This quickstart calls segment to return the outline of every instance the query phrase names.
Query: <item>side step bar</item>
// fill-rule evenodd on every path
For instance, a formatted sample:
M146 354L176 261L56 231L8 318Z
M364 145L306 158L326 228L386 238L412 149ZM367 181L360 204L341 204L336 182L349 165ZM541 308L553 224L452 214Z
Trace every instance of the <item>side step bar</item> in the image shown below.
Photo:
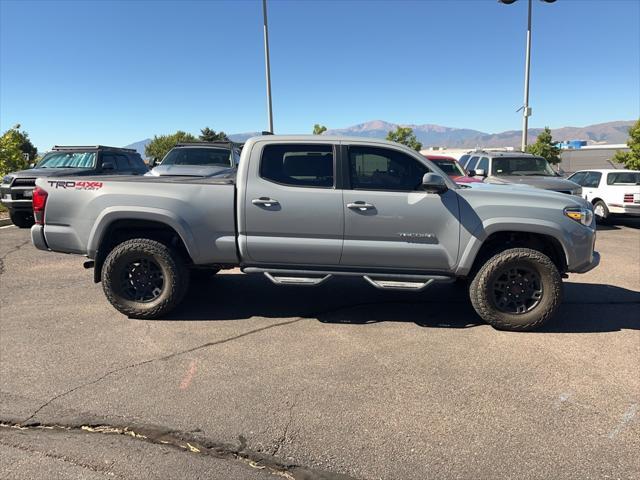
M430 278L423 282L424 281L391 280L382 278L374 279L365 275L363 278L369 283L375 287L382 290L398 290L421 291L425 289L432 284L436 280Z
M276 285L318 286L334 276L350 276L361 277L376 288L383 290L422 291L434 283L452 283L456 278L443 275L421 275L377 273L338 271L325 271L278 269L266 269L258 267L245 267L243 273L262 273Z
M271 280L274 284L279 285L286 285L309 286L316 286L321 284L328 280L332 275L328 274L321 277L312 277L290 276L285 276L276 273L264 272L264 275Z

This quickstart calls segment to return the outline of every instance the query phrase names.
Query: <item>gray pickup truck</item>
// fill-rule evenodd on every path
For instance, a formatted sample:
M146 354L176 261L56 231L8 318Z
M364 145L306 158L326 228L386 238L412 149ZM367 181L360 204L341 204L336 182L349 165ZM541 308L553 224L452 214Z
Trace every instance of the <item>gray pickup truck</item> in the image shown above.
M467 280L473 306L481 318L498 329L525 330L537 327L553 316L561 301L563 274L585 272L597 266L600 258L594 250L595 226L591 205L580 197L534 189L487 185L480 189L459 187L425 157L399 144L379 140L324 136L268 136L254 137L245 143L237 171L213 177L114 177L37 179L33 202L36 223L31 230L32 243L41 250L81 254L89 258L85 266L94 268L94 281L102 281L105 294L115 308L133 318L155 318L166 314L182 300L193 273L211 273L238 266L246 273L262 273L278 285L314 286L336 276L360 276L378 289L420 291L434 283Z

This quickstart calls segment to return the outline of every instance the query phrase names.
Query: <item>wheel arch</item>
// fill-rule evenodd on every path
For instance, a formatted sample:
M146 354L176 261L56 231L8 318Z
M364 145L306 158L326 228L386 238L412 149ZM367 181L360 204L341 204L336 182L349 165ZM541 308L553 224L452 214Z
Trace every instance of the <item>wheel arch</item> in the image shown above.
M497 225L493 228L485 227L480 234L473 236L462 255L458 269L458 276L472 276L490 256L507 249L520 247L533 249L545 254L551 259L561 273L567 272L569 260L568 253L565 248L563 238L559 235L558 228L552 224L538 224L534 225L533 224L512 224L507 228L502 229Z
M108 254L116 245L133 238L146 238L158 241L166 245L177 249L188 263L193 263L198 254L190 230L172 215L163 213L138 211L125 213L120 210L111 214L106 211L93 228L90 237L88 251L88 256L94 259L94 279L96 283L100 281L103 263Z

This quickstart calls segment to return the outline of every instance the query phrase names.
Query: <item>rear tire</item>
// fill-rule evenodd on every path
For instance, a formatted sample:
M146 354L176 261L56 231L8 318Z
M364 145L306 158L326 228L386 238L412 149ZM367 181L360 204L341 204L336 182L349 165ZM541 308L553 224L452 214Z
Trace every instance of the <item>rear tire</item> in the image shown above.
M538 251L525 248L514 248L498 253L489 259L480 269L471 284L469 292L472 305L480 317L495 328L500 330L521 331L532 330L542 325L554 316L561 302L562 296L562 282L560 273L554 263L545 255Z
M601 200L599 200L594 203L594 214L596 217L596 223L604 224L608 223L610 218L610 214L607 206L605 202Z
M141 238L125 241L117 246L107 255L102 270L102 281L104 293L109 301L117 310L131 318L150 319L161 317L175 308L182 300L188 288L189 282L189 273L180 255L173 249L157 241Z
M10 218L13 224L19 228L31 228L35 223L35 221L32 213L28 212L16 211L10 211Z

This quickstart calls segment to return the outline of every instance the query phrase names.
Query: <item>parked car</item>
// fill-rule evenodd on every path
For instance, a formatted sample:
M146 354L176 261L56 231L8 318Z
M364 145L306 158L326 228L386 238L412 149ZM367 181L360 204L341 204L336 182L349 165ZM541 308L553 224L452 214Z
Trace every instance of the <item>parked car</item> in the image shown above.
M1 202L6 206L9 211L12 222L20 228L27 228L34 224L32 208L32 193L37 178L48 178L74 176L91 176L108 174L131 175L141 175L147 172L148 168L136 150L98 145L96 146L55 146L33 168L10 173L3 178L0 187Z
M481 178L487 183L498 184L522 184L541 189L549 190L574 195L581 195L581 187L577 184L564 178L552 169L547 160L542 157L520 152L499 152L475 151L470 154L463 165L466 170L474 173L476 177Z
M613 169L598 169L596 170L585 170L579 171L570 176L570 180L582 186L582 193L585 199L592 203L597 221L604 223L616 216L640 216L640 171Z
M241 145L231 142L199 142L195 143L184 143L178 144L170 150L161 162L157 164L147 175L154 176L209 176L216 175L237 167L240 156Z
M446 156L432 155L424 155L426 158L434 163L455 182L464 184L471 183L480 183L483 181L474 177L475 173L471 174L464 169L454 158Z
M420 291L435 283L449 283L468 278L471 302L480 317L499 329L525 330L539 326L553 316L561 301L563 273L589 271L599 263L599 254L594 252L595 230L591 205L580 197L528 188L486 185L481 188L462 188L446 176L436 165L408 147L382 140L329 136L268 136L253 137L244 144L236 176L199 178L179 177L96 177L95 182L81 182L78 178L38 179L33 201L36 224L31 231L32 242L38 249L81 254L91 259L84 266L94 268L94 281L101 281L107 298L120 312L135 318L155 318L167 314L183 299L190 280L189 270L240 267L244 273L263 273L277 285L319 285L333 276L360 276L378 289Z

